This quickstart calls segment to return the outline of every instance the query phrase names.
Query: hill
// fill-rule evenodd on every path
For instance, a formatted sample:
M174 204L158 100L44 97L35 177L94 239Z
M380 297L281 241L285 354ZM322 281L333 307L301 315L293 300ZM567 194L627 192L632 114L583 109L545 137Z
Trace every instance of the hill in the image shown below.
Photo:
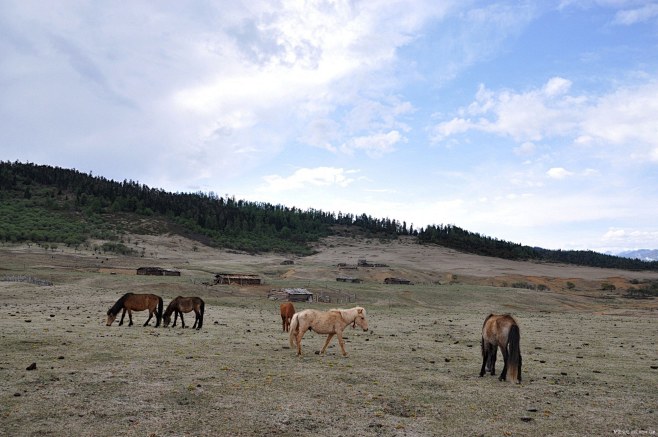
M90 240L100 240L99 250L138 255L125 241L124 235L131 233L176 233L196 240L205 245L256 253L268 252L310 255L314 244L323 238L335 234L337 228L347 226L353 234L390 241L411 236L414 242L424 245L437 245L472 254L515 260L550 262L598 267L658 271L658 261L649 262L588 251L547 250L509 242L471 232L453 225L432 225L419 229L407 226L406 222L388 218L378 219L363 214L359 216L315 210L301 210L284 206L218 197L213 193L170 193L131 181L117 182L67 169L41 165L0 162L0 214L0 241L33 244L52 248L64 243L67 247L89 247Z

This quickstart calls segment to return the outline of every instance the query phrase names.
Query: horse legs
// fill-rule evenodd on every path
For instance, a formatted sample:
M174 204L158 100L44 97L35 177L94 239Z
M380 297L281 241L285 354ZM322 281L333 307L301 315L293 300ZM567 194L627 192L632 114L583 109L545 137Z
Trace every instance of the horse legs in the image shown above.
M204 308L202 307L200 311L196 314L196 316L199 320L199 323L197 323L196 328L197 332L203 325L203 314Z
M305 330L303 330L299 329L298 332L295 337L295 341L297 345L298 352L297 355L300 356L302 355L301 348L301 340L305 333Z
M200 311L195 310L195 321L192 327L192 329L195 329L200 330L202 326L203 320L203 316Z
M482 364L479 376L482 377L490 368L489 364L491 360L491 354L492 348L495 354L495 347L488 342L486 342L483 337L481 340Z
M175 327L178 319L178 312L179 314L178 310L174 310L174 321L172 325L172 328Z
M127 326L133 326L132 313L132 312L129 308L128 312L129 318L129 325Z
M179 312L181 321L182 328L185 328L185 324L183 316L183 312Z
M345 351L344 340L342 336L342 332L340 332L336 335L338 335L338 340L342 353L342 354L345 358L347 356L347 352Z
M497 354L497 347L494 345L489 344L488 347L488 354L487 361L486 370L490 371L491 376L495 376L495 365Z
M335 334L332 333L328 334L328 335L323 347L320 353L323 355L330 342Z
M122 312L122 314L119 324L119 326L122 326L123 324L124 318L126 313L126 309L124 308Z
M499 378L500 381L505 381L506 379L507 370L508 366L508 353L507 348L501 345L500 347L501 353L503 357L504 363L503 369Z
M289 332L289 325L287 317L284 315L281 316L282 320L282 328L283 332Z
M148 326L148 325L150 321L153 316L154 312L151 310L149 310L149 316L147 320L146 321L143 326Z

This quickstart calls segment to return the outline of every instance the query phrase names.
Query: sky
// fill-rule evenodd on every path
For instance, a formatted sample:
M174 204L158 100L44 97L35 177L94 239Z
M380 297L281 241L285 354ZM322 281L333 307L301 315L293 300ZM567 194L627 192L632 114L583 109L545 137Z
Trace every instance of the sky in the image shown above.
M69 168L118 181L130 180L171 192L200 192L277 205L394 219L417 229L431 225L452 225L501 240L549 249L611 251L658 248L658 1L611 0L511 1L442 0L286 1L184 1L0 0L0 159Z

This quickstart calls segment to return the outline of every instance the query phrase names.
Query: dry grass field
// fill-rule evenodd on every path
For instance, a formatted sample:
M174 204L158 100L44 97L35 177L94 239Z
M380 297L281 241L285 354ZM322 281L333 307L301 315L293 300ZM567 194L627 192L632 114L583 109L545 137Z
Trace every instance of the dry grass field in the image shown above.
M316 255L294 259L293 265L282 265L283 255L254 256L211 249L177 236L131 236L131 244L144 250L145 257L122 257L61 249L54 252L27 246L0 246L0 279L11 277L38 278L54 285L0 280L0 436L394 436L655 435L658 431L658 301L623 298L625 291L635 283L658 278L658 274L514 262L462 254L443 248L418 246L405 239L390 243L336 236L321 242ZM370 331L346 329L347 358L342 357L335 339L325 356L316 355L325 338L309 331L303 339L304 356L297 358L281 328L277 302L267 299L269 289L301 286L314 292L355 293L357 302L340 304L367 308ZM207 302L203 330L145 327L146 312L134 313L135 326L105 326L105 311L127 291L157 293L167 302L178 295L199 295ZM481 362L479 344L482 321L491 312L511 312L520 324L524 382L520 385L501 382L492 376L478 377ZM206 285L216 272L257 273L265 284L255 287ZM130 273L142 265L181 270L181 277L138 276ZM360 258L387 266L344 271L337 268L338 263L356 264ZM383 285L385 276L410 279L415 285ZM304 303L295 307L329 309L338 303ZM519 281L541 286L542 291L511 287ZM359 277L361 284L336 282L338 276ZM615 290L601 290L603 284L615 284ZM191 327L193 314L185 318Z

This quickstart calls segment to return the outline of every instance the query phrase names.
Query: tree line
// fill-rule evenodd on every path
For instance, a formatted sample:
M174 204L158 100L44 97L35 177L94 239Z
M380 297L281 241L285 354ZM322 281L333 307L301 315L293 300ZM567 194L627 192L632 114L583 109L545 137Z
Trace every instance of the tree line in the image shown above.
M123 232L135 231L139 218L152 218L167 223L168 231L174 230L213 246L246 251L254 253L271 251L307 255L313 253L309 244L331 234L335 225L351 226L364 232L368 236L391 239L402 235L416 237L419 244L436 244L475 254L517 260L531 260L637 270L658 270L658 262L648 262L601 254L591 251L557 251L531 247L500 240L467 231L452 225L433 225L417 229L403 221L387 218L377 218L364 214L337 213L241 200L230 197L221 197L212 192L174 193L150 187L133 180L115 181L70 169L28 163L0 161L0 242L57 242L69 245L80 245L90 238L117 240Z

